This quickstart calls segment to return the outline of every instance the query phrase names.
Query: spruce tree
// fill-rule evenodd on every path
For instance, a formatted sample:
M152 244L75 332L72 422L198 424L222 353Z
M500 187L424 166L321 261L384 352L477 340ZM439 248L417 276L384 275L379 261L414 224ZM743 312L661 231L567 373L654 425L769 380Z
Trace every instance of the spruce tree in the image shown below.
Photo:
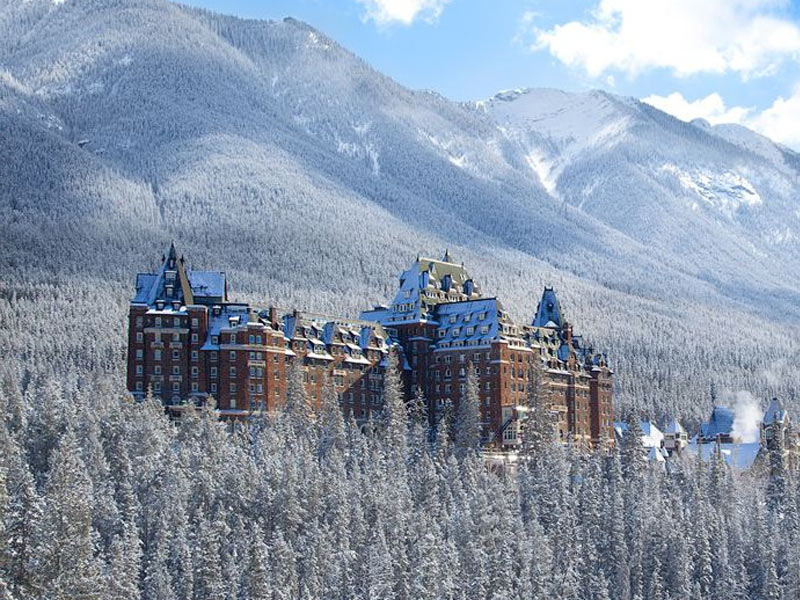
M453 428L454 432L453 438L454 448L457 454L462 457L475 453L479 450L481 442L481 431L482 433L480 399L476 374L470 362L467 366L467 373L464 392L459 399Z

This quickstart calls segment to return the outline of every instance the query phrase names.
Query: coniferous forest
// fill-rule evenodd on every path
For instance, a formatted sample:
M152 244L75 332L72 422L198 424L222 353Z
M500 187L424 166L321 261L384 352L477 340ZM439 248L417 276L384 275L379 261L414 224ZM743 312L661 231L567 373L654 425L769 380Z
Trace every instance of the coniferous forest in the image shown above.
M112 381L83 381L67 386L14 380L7 374L0 400L0 475L5 485L0 486L0 598L7 599L246 599L333 598L396 599L561 598L565 599L796 598L800 590L800 540L796 464L776 441L758 467L746 472L732 471L718 455L706 464L685 456L668 464L646 462L636 418L618 448L589 452L551 442L552 425L534 388L528 396L532 416L525 423L523 452L514 467L488 464L479 452L478 406L473 385L454 415L450 411L432 428L419 401L405 404L396 370L389 368L382 417L362 428L344 418L332 387L314 414L299 378L291 385L282 411L237 426L220 422L211 408L187 412L178 424L168 418L156 400L135 403Z

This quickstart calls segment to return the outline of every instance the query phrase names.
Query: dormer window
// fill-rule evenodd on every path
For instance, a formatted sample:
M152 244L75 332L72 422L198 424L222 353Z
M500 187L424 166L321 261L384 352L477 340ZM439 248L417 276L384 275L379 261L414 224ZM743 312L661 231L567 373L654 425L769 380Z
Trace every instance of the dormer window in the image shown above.
M173 310L177 311L180 310L181 305L180 302L176 301L174 302L173 303Z
M163 310L164 306L164 302L162 301L158 301L157 300L156 305L157 310Z
M166 271L165 276L167 281L174 281L176 278L176 272L174 271Z
M453 336L458 336L460 333L460 328L456 327L457 328L453 328L452 333Z
M457 319L458 318L454 315L452 315L449 317L449 321L452 325L452 323L456 323Z
M165 286L166 294L168 297L172 297L173 295L174 290L174 286L170 285L167 285Z

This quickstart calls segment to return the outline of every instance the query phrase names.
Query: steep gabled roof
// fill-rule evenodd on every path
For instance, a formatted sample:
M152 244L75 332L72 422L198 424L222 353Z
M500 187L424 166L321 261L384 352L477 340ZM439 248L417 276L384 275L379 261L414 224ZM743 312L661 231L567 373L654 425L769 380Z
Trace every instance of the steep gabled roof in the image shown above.
M701 424L700 429L701 438L715 438L719 435L732 435L734 419L734 414L732 410L726 407L720 407L718 406L713 408L711 419L706 423Z
M673 418L667 424L664 428L663 432L666 434L675 435L686 435L686 430L682 426L678 420Z
M532 323L533 327L539 327L560 329L563 326L564 322L559 303L553 288L549 287L545 287L542 297L537 308L537 311Z
M763 425L771 425L775 423L785 423L789 421L789 417L787 412L780 401L776 398L773 398L770 402L765 412L763 419Z
M190 305L195 303L226 302L227 298L225 273L217 271L190 271L186 268L184 258L178 255L174 242L172 242L162 257L162 265L157 273L138 273L136 281L136 293L131 302L153 306L158 299L168 302L177 300L186 305ZM172 285L172 296L167 296L167 285Z

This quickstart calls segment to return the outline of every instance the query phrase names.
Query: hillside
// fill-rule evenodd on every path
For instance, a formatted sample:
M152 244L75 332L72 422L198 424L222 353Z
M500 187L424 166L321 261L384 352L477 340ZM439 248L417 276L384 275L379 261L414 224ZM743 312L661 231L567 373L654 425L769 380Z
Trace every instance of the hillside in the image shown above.
M505 94L477 106L459 105L435 94L407 90L306 24L290 19L266 23L216 15L157 0L64 2L0 0L0 341L18 366L71 378L88 368L117 372L124 339L123 315L135 272L149 267L172 237L195 265L226 270L236 297L352 314L388 297L396 276L418 253L433 254L448 246L484 286L502 298L516 319L529 320L544 282L557 286L570 319L596 346L608 349L617 368L621 403L654 413L677 411L696 418L707 409L710 382L722 390L748 389L760 396L798 386L798 375L781 366L797 352L800 317L797 156L745 130L685 124L641 103L598 92L574 95L551 91ZM30 316L47 314L52 326Z

